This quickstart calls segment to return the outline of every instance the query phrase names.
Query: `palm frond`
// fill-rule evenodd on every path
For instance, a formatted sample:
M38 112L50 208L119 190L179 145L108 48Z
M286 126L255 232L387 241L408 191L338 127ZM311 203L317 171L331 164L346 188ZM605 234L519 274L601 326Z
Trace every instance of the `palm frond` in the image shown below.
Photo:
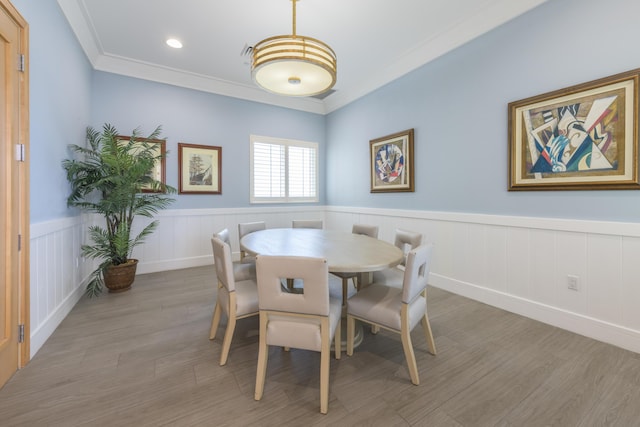
M72 144L68 147L74 156L61 162L71 187L67 202L68 206L77 207L85 211L99 214L105 218L105 227L93 226L89 228L89 237L93 243L82 245L83 256L104 261L91 275L86 294L94 296L101 292L103 284L102 271L109 265L113 264L117 265L126 262L135 247L143 242L157 227L157 220L148 225L135 237L130 236L135 216L153 217L159 210L167 208L174 200L168 196L176 192L175 188L161 183L153 179L151 172L157 162L162 160L165 154L159 153L153 143L148 143L144 140L159 139L161 132L161 125L146 137L142 138L139 128L134 129L129 139L123 139L115 127L110 124L104 124L101 132L89 127L86 131L86 146ZM142 193L141 188L149 188L164 191L156 193Z

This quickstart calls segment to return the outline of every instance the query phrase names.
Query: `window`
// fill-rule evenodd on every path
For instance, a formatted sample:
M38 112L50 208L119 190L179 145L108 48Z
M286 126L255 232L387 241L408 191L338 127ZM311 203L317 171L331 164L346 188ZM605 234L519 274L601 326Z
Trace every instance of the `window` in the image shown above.
M280 139L251 135L250 142L250 154L251 186L250 203L266 203L281 202L290 203L318 201L318 143Z

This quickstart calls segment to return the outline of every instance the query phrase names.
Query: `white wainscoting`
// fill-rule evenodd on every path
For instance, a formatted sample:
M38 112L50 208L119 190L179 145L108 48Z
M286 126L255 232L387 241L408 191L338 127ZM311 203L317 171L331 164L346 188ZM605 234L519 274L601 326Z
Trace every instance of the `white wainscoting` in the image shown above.
M146 273L213 264L212 248L210 239L213 234L224 228L229 230L232 250L235 258L239 258L238 223L265 221L267 228L276 228L291 227L292 219L324 219L324 206L286 207L273 208L267 207L244 208L169 210L161 211L156 218L159 222L157 230L139 247L134 250L133 257L140 260L137 273ZM136 225L141 228L146 224L143 220Z
M89 261L83 262L80 253L80 245L84 238L87 226L84 222L87 217L74 217L54 220L30 225L30 357L33 357L82 296L91 265Z
M325 207L325 221L328 228L349 231L353 223L376 224L380 226L380 238L392 242L396 227L424 233L425 241L434 242L435 248L430 280L431 285L589 337L640 353L640 224L474 214L343 207ZM567 275L579 276L579 291L568 290Z
M100 218L92 215L83 215L78 217L58 219L31 225L30 276L30 338L31 357L33 357L82 296L89 276L98 263L86 260L81 257L79 248L86 238L88 225L100 222ZM138 274L178 269L211 264L213 260L210 238L212 234L224 228L229 228L234 256L239 257L239 248L237 224L242 222L265 221L268 228L290 227L292 219L324 219L324 207L319 206L272 207L221 209L167 210L158 213L159 226L155 233L142 245L135 250L133 256L139 260ZM145 224L145 220L136 220L133 226L140 230Z
M237 256L239 250L237 224L241 222L266 221L268 228L290 227L292 219L325 219L325 228L350 231L353 222L380 225L380 238L392 242L396 227L422 232L426 240L436 244L430 282L434 286L519 314L640 353L640 224L472 214L345 207L297 206L220 209L166 210L158 214L159 228L133 255L140 260L138 274L212 264L210 236L223 228L229 228L233 252ZM82 216L31 225L31 353L32 357L82 296L87 278L96 263L82 260L78 247L84 240L87 227L96 217ZM579 276L580 291L567 290L567 275Z

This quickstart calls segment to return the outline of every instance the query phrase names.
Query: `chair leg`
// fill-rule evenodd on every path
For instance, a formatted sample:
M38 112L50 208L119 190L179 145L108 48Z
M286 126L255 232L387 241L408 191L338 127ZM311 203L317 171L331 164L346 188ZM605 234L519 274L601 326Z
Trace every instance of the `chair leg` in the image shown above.
M403 303L402 305L401 318L401 339L412 383L415 385L419 385L419 379L416 361L412 343L410 333L408 315L408 305Z
M342 349L341 344L342 337L341 336L341 324L342 320L340 319L338 322L334 336L334 348L335 356L336 360L341 358L341 353Z
M233 336L236 324L236 319L235 315L231 316L231 312L230 314L223 341L222 350L220 361L220 366L226 365L231 343Z
M255 390L254 399L257 400L261 400L263 394L265 382L268 357L268 347L266 341L267 314L260 312L260 327L259 350L258 358Z
M221 308L218 301L216 301L214 312L212 318L211 328L210 333L210 340L214 340L217 332L217 328L218 328L221 316Z
M429 351L432 355L436 355L436 348L434 339L428 318L426 312L421 322L426 338L429 347Z
M229 292L229 303L227 312L228 314L228 319L222 346L222 351L220 361L220 366L226 365L231 343L235 329L237 319L236 316L236 292Z
M321 358L320 365L320 412L325 415L328 411L329 387L329 374L330 352L329 327L328 319L323 319L321 328L322 328Z
M347 315L347 342L347 347L346 352L349 357L353 355L354 344L355 326L355 319L351 316Z
M415 385L419 385L419 379L416 361L410 335L410 331L406 330L409 328L404 328L401 332L402 343L411 379L411 382Z

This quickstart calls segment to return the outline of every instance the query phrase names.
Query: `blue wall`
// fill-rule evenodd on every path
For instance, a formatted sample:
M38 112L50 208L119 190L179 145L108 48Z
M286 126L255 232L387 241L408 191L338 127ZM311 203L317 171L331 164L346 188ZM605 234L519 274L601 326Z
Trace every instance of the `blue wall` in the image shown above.
M14 5L28 22L30 38L30 185L31 223L73 215L75 211L66 208L66 197L69 188L60 162L68 156L67 144L84 140L85 129L90 117L90 89L92 68L55 0L38 1L24 0L11 0Z
M640 67L640 55L632 44L640 38L636 17L640 15L640 2L629 0L611 0L605 4L595 0L553 0L325 117L101 72L93 71L55 0L34 1L18 0L12 1L30 24L31 219L31 224L76 214L66 208L67 185L60 162L68 156L67 143L83 143L86 124L98 127L109 121L124 134L139 126L147 133L161 123L170 151L167 169L167 182L177 187L177 142L223 146L223 195L180 195L174 208L239 207L248 206L249 172L249 134L255 134L320 142L320 203L330 205L412 209L588 219L636 221L640 213L640 191L614 191L507 192L507 104L512 101ZM416 192L410 193L370 194L368 140L415 127Z
M172 208L217 208L249 206L249 138L251 134L308 141L319 143L320 171L320 203L325 204L324 172L326 155L325 144L325 116L257 103L103 72L95 72L92 86L91 125L99 129L105 122L113 124L122 134L128 135L138 126L147 135L158 125L162 125L168 151L166 177L168 184L178 188L178 142L222 147L222 195L177 195Z
M594 0L551 0L545 4L329 115L327 121L328 160L327 165L327 205L356 206L605 220L636 221L640 218L640 191L583 191L507 192L507 106L510 102L640 67L640 55L634 46L640 35L637 19L640 14L640 2L633 0L611 0L605 3ZM369 140L410 128L415 128L415 193L370 194L369 189Z

